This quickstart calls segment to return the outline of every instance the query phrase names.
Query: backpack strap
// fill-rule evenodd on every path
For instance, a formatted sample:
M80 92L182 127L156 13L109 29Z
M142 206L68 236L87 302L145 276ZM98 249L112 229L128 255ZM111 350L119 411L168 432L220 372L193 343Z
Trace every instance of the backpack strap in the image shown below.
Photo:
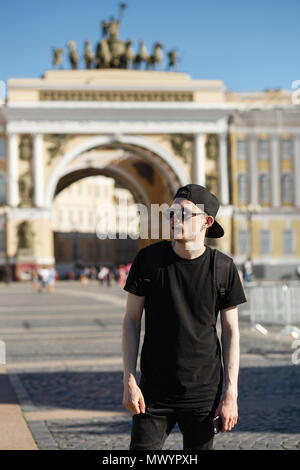
M219 310L218 306L223 299L226 295L228 291L229 274L230 268L232 261L232 257L228 256L216 249L214 249L213 270L215 285L217 293L217 298L216 307L217 311Z

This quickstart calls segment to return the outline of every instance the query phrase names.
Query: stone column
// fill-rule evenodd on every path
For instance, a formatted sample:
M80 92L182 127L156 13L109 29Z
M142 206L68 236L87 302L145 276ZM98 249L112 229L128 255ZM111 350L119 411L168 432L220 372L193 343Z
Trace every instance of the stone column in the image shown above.
M205 173L205 136L202 132L194 135L194 156L193 154L192 179L193 183L205 186L206 182Z
M279 135L272 135L271 140L271 194L272 198L271 199L273 207L280 207L281 196L280 193L281 186L280 175L280 165L279 142Z
M220 182L220 203L223 205L229 205L229 188L228 165L227 142L227 134L222 132L219 136L219 166L220 176L219 174Z
M35 206L39 207L43 207L44 203L43 197L44 187L43 150L43 136L40 134L34 134L33 153L33 173L34 195L34 202Z
M294 138L294 148L293 155L294 175L294 204L298 207L300 207L300 135L298 134L293 136Z
M252 133L249 137L249 153L250 163L249 167L250 171L250 203L254 205L258 205L258 182L257 159L257 142L256 135Z
M18 149L18 134L8 134L8 159L7 182L7 199L8 205L13 207L17 207L19 203L19 185L18 181L19 175Z

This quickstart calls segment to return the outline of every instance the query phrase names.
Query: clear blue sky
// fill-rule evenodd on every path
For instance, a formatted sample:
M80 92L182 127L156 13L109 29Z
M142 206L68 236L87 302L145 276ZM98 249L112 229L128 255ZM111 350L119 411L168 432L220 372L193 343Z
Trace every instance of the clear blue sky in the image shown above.
M243 91L258 91L268 88L282 87L290 90L292 81L300 78L300 0L213 0L209 1L195 0L128 0L121 27L120 36L123 40L132 39L136 50L140 40L144 40L150 51L155 41L161 41L168 50L177 47L180 55L179 71L188 73L192 78L209 79L223 79L228 90ZM52 58L51 47L64 47L70 38L76 42L78 50L82 55L85 39L89 38L94 48L101 37L101 21L117 15L120 1L115 0L13 0L1 2L0 15L0 81L13 77L38 77L43 75L44 71L52 68ZM66 59L65 66L69 67Z

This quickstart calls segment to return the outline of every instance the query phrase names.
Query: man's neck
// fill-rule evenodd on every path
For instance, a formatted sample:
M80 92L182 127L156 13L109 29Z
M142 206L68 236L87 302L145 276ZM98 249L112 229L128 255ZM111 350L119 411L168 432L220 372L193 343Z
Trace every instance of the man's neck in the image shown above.
M195 241L191 242L179 240L172 240L171 242L173 250L179 256L183 258L192 259L200 256L202 255L206 249L206 245L205 247L203 240L196 242Z

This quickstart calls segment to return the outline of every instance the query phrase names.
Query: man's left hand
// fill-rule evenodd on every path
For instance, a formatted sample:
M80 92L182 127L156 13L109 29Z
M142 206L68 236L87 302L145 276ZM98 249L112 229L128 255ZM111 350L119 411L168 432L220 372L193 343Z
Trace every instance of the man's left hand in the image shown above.
M224 398L221 401L216 411L215 416L221 415L222 419L223 426L222 427L222 432L230 431L236 424L238 419L238 411L237 400L235 397L225 394Z

